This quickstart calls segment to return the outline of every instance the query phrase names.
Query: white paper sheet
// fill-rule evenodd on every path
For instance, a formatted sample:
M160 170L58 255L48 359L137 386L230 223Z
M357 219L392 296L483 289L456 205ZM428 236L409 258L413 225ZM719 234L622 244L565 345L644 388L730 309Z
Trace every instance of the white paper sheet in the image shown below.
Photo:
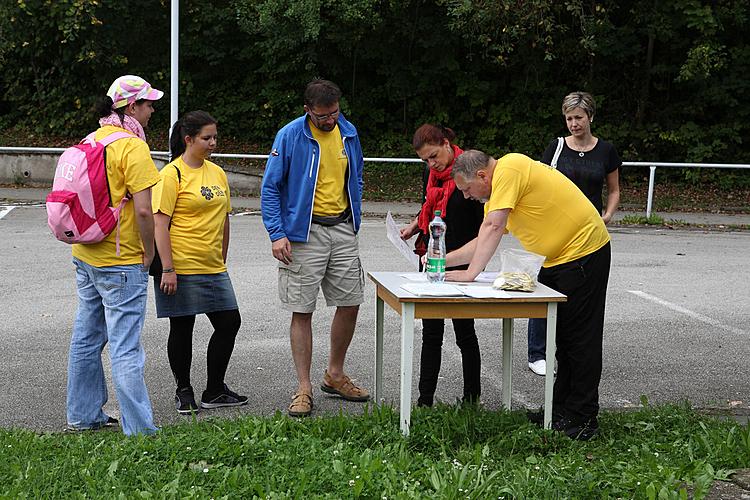
M387 237L396 248L407 260L410 264L412 268L418 271L419 269L419 258L400 236L400 231L392 216L390 211L388 211L386 218Z
M412 282L428 282L428 278L426 273L422 272L416 273L404 273L400 274L400 276Z
M480 273L475 279L474 282L485 283L493 283L498 276L499 276L499 272L489 272L485 271Z
M512 298L506 291L494 289L490 286L472 285L460 286L465 295L474 298Z
M464 296L463 288L454 285L443 283L418 283L413 283L402 284L401 288L417 296Z

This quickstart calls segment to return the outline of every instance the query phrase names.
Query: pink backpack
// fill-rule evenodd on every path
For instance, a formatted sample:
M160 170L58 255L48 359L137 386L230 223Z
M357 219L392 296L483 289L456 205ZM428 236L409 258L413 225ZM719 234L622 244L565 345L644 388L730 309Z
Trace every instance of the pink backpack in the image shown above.
M52 190L45 199L48 216L48 225L57 239L70 244L77 243L89 244L103 241L117 226L116 249L119 257L119 214L129 197L124 198L117 207L110 206L110 194L106 171L106 146L120 139L135 137L127 132L115 132L99 141L95 141L95 132L88 135L80 144L66 149L58 160Z

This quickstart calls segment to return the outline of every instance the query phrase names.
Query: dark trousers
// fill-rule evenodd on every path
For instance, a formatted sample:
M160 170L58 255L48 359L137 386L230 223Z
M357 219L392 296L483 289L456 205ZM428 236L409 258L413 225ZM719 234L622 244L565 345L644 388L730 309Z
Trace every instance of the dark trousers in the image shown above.
M595 252L572 262L548 268L542 268L539 275L540 282L566 295L568 300L558 305L556 358L558 365L554 387L553 410L556 414L576 422L583 422L597 416L599 408L598 386L601 378L603 329L607 287L611 260L611 248L609 243Z
M207 350L207 376L206 393L211 394L217 394L223 391L225 373L234 347L236 335L241 325L240 311L234 310L212 312L206 314L214 328ZM167 347L168 358L178 389L190 386L190 372L192 357L192 337L195 320L195 315L170 317L170 329Z
M547 323L545 318L530 318L528 322L528 358L529 364L539 360L545 359L546 355L546 327Z
M419 392L418 405L429 406L433 405L441 363L442 348L445 319L423 319L422 344L420 367ZM461 353L464 385L463 394L463 400L473 402L478 401L480 394L480 378L481 358L473 319L452 319L457 344Z

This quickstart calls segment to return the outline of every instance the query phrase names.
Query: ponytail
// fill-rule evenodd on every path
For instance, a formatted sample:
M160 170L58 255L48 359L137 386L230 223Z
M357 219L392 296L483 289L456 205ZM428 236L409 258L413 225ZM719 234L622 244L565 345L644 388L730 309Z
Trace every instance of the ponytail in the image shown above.
M124 118L124 108L120 108L116 110L112 110L113 101L109 96L105 95L97 98L92 109L94 116L97 121L110 115L115 112L120 116L121 122Z
M180 119L174 123L169 141L170 151L169 160L172 161L180 156L185 152L186 146L184 139L182 121Z

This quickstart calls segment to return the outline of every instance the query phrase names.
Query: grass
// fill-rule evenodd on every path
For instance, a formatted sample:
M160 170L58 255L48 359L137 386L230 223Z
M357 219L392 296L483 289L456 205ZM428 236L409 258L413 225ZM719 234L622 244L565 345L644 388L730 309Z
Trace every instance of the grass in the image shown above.
M181 497L340 498L686 498L689 494L701 499L715 479L726 479L734 469L750 466L750 430L737 422L701 416L684 404L642 409L631 413L603 413L600 420L602 432L596 440L586 443L576 442L554 432L540 430L527 422L523 413L442 406L432 409L414 409L411 437L404 439L398 431L398 413L388 407L373 408L360 417L343 415L294 420L282 415L196 422L163 428L157 436L128 438L116 432L94 432L79 434L38 434L22 430L0 430L0 449L4 450L0 472L0 498L38 497L147 498Z
M661 217L655 214L653 214L648 217L641 215L627 215L622 218L621 223L624 224L649 225L665 225L665 220Z
M391 163L367 163L364 169L364 187L363 198L368 201L402 201L421 202L423 186L422 175L423 163L415 163L397 164Z

